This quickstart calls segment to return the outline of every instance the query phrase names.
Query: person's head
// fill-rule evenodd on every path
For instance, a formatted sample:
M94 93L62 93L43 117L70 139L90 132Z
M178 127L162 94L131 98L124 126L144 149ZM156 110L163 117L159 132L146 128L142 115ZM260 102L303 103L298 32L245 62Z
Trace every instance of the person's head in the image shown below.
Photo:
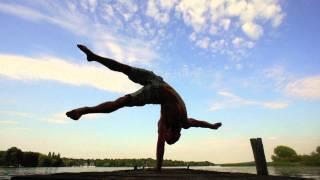
M181 129L182 128L168 128L165 134L165 139L167 143L171 145L172 144L173 144L178 141L181 135L180 133Z

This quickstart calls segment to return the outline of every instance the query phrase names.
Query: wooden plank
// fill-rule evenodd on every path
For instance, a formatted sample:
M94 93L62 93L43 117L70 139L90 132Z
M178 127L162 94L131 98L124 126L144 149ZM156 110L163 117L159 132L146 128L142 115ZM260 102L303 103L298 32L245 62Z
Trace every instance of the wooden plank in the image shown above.
M13 180L36 180L34 179L48 180L109 180L113 179L120 180L148 180L152 179L159 180L165 179L176 180L182 180L184 179L195 180L199 179L204 180L308 180L304 178L293 177L277 176L258 176L253 174L245 173L241 173L219 172L215 171L201 170L174 168L167 169L163 167L162 171L156 171L151 169L139 170L127 170L108 172L93 172L71 173L62 173L47 175L31 175L17 176L10 178Z
M251 146L252 148L255 161L257 173L257 175L266 176L268 175L268 172L266 160L263 146L262 139L260 138L252 138L251 140L250 138Z

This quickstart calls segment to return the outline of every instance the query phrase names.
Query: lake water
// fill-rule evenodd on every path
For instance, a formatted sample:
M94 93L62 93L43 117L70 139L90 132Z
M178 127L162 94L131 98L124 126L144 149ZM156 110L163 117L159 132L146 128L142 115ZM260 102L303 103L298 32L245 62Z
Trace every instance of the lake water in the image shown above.
M21 175L44 174L49 174L67 172L99 172L112 171L123 170L134 169L131 167L56 167L58 168L50 167L40 167L36 168L0 168L0 180L7 180L11 177L17 175ZM269 167L268 169L270 175L278 175L298 177L314 178L315 179L320 180L320 167ZM209 166L202 166L200 167L189 167L192 169L197 169L213 171L232 172L252 173L255 174L256 170L254 166L240 167L231 167ZM185 166L181 168L186 168Z

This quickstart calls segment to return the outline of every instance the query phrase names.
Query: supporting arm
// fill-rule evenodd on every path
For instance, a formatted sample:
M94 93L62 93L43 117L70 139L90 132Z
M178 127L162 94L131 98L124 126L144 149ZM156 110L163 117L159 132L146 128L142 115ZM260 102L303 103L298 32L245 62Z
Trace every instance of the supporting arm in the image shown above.
M163 121L160 120L158 123L158 133L157 150L156 154L157 158L157 163L156 170L161 171L162 163L163 163L163 159L165 148L165 137L164 139L165 130L164 126Z
M165 142L163 138L158 135L157 150L157 165L156 170L162 171L161 170L161 169L163 161L164 152Z

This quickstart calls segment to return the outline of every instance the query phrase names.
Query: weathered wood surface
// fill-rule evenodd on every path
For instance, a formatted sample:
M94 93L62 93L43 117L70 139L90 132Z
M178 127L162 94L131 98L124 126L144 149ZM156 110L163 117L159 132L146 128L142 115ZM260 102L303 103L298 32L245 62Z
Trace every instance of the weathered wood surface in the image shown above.
M165 169L160 172L148 169L143 170L135 170L137 171L129 170L109 172L95 172L73 173L63 173L48 175L39 175L19 176L13 177L12 180L22 180L20 179L29 180L37 180L41 179L46 180L60 180L64 179L69 180L109 180L113 179L128 180L141 180L163 179L174 180L179 179L202 180L256 180L300 180L305 178L298 178L279 176L258 176L253 174L239 173L220 172L199 170L185 169Z
M268 174L267 164L266 161L263 144L261 138L254 138L250 139L250 140L254 156L256 166L257 174L258 175L263 176L267 176Z

